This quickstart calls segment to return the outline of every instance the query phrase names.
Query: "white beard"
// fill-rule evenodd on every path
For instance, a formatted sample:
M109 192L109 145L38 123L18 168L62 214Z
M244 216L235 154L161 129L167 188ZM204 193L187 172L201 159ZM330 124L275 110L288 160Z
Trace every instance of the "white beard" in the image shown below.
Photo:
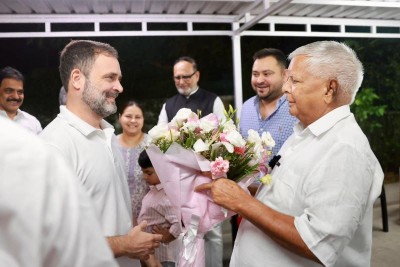
M188 96L198 88L199 87L193 87L195 88L190 88L186 90L180 89L182 88L177 88L178 92L183 95L186 96Z

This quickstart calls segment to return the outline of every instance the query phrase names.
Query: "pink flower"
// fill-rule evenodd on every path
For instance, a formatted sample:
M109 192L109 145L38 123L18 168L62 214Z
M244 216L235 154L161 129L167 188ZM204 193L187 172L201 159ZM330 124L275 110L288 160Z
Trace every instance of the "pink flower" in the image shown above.
M228 135L225 133L220 133L220 141L223 142L229 142L226 137Z
M217 157L215 160L210 163L211 169L212 178L215 179L221 178L225 178L227 177L227 173L229 169L229 161L227 160L225 160L221 157Z
M245 146L241 147L234 147L234 151L236 154L243 155L245 154L246 148Z

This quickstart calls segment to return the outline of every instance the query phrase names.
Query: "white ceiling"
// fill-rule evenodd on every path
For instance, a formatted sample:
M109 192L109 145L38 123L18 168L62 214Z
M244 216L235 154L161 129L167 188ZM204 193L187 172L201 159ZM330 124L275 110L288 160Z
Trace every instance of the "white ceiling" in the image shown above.
M243 35L308 36L373 37L400 38L400 0L394 0L291 0L209 0L205 1L187 0L23 0L0 0L0 24L41 23L45 24L43 32L0 32L0 37L46 37L69 36L110 36L197 35ZM102 32L100 23L112 23L120 23L128 22L135 23L141 23L141 30L131 32L127 31L112 31ZM93 23L93 30L84 31L54 32L51 25L55 23ZM148 31L147 24L156 23L187 23L185 30L159 31ZM218 30L198 31L193 28L193 23L207 23L230 23L232 27L226 30ZM313 30L313 25L336 25L339 29L333 33ZM304 30L278 30L276 24L295 24L304 26ZM345 26L364 26L370 28L359 32L348 32ZM262 23L268 24L270 29L259 31L253 31L252 26ZM389 28L389 33L384 29L381 35L382 28Z
M283 3L281 7L274 11L270 15L279 16L321 17L340 18L377 19L399 20L400 16L398 9L400 5L399 1L395 0L366 0L362 1L352 0L332 1L334 0L300 0L286 1L272 0L268 1L252 0L210 0L206 1L188 0L0 0L0 14L170 14L175 15L179 14L194 15L218 15L243 16L248 12L252 15L257 15L265 10L265 6Z
M231 36L232 40L234 83L234 102L239 115L242 103L241 42L241 36L275 36L345 38L400 38L400 0L253 0L208 0L204 1L188 0L0 0L0 38L73 37L152 36ZM128 25L128 23L138 25L135 29L104 29L105 24L117 24ZM151 25L168 23L179 24L184 27L169 29L153 29ZM197 28L202 24L212 24L207 30ZM75 26L71 29L59 29L60 25ZM225 24L229 26L221 30L220 24Z

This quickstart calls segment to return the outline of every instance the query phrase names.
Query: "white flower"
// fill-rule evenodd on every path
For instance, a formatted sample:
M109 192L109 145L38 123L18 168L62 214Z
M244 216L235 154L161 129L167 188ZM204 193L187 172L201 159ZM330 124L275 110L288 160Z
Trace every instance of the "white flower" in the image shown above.
M257 144L261 144L262 142L262 140L257 131L256 131L252 129L248 130L248 142Z
M264 144L269 147L272 148L275 146L275 142L270 133L268 132L263 132L261 138Z
M190 132L194 132L199 126L200 128L200 121L198 120L188 120L187 122L183 124L182 129L183 131L187 133Z
M233 121L232 120L228 120L228 121L225 120L221 123L223 123L223 132L226 133L230 132L231 131L237 131L237 129Z
M207 151L209 149L209 145L206 144L202 139L198 139L193 146L194 151L196 152L200 152Z
M258 158L257 160L254 156L248 164L251 165L259 165L260 162Z
M174 128L170 128L168 124L163 123L155 126L148 132L148 134L152 140L152 142L164 138L168 140L174 141L177 140L180 134L180 132Z
M165 138L169 140L175 141L179 138L180 134L180 132L176 129L172 128L171 127L167 133L166 132Z
M234 151L234 146L228 142L217 142L212 145L212 152L219 148L220 146L224 145L226 149L229 153L233 153Z
M264 148L261 143L255 143L255 144L252 150L253 150L254 155L254 159L258 161L262 161L261 160L264 154L265 149Z
M233 130L231 131L226 133L226 140L228 140L233 146L238 147L242 147L246 145L246 141L245 141L240 133L235 130Z
M181 108L177 113L170 123L171 123L175 126L179 127L190 118L198 118L197 114L196 114L189 109L187 108Z
M166 134L169 130L168 124L164 123L154 126L148 133L152 140L157 140L163 137L165 137Z
M203 133L207 133L213 131L219 127L219 122L218 117L214 114L212 113L200 119L200 128L201 128Z

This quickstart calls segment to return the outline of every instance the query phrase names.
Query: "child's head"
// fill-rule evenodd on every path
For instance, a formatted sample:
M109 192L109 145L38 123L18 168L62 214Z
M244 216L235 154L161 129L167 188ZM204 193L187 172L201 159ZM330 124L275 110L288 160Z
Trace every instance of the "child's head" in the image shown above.
M160 184L160 181L157 174L154 169L149 157L146 151L144 149L139 156L138 161L139 166L142 168L143 176L143 177L148 184L151 185L155 185Z

